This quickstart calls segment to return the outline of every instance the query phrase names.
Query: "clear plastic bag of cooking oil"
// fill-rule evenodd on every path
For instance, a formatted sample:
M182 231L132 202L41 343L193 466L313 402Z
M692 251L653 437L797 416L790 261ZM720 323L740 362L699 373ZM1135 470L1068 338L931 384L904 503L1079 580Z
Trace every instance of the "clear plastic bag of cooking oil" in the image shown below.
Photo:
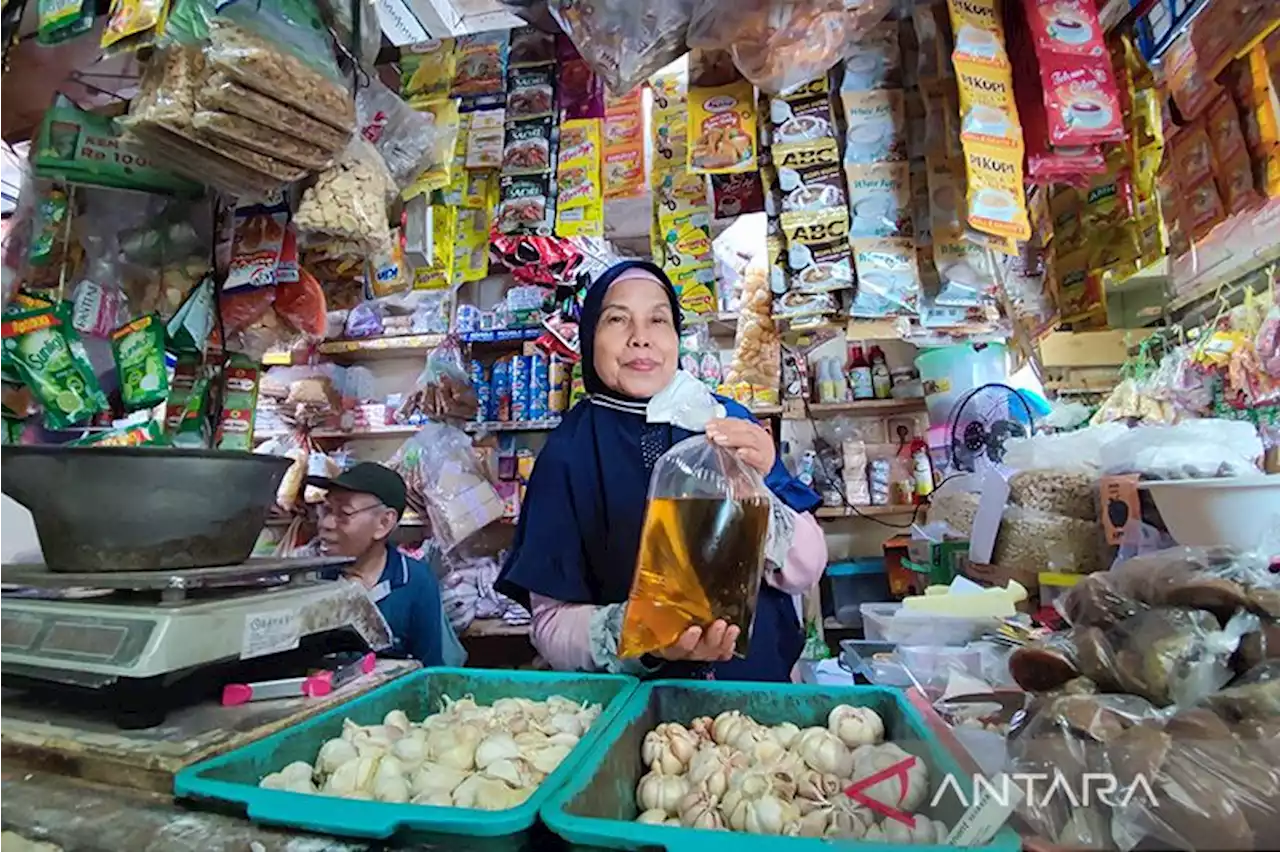
M746 656L764 566L766 541L771 509L769 493L760 475L731 453L699 434L674 446L656 462L651 480L634 577L625 610L619 645L621 657L633 657L671 647L689 627L706 627L719 618L741 629L734 654Z

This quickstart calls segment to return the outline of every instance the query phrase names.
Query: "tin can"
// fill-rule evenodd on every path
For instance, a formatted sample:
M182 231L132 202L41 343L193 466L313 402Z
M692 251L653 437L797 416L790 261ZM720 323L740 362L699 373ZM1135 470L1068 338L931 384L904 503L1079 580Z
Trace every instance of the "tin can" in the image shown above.
M542 353L535 353L530 358L530 378L529 419L534 420L542 420L548 416L549 400L549 364L547 356Z
M531 361L530 356L519 355L513 357L511 368L511 421L526 421L530 419L530 383Z
M558 354L554 354L549 358L548 371L548 412L552 414L562 413L568 409L571 369L571 365L568 360Z
M490 403L488 420L504 422L509 421L512 415L512 377L511 364L508 359L502 359L495 362L492 370Z
M486 371L484 365L479 360L471 360L469 367L469 373L472 386L476 394L478 403L475 421L483 421L488 417L491 404L492 388L486 377Z

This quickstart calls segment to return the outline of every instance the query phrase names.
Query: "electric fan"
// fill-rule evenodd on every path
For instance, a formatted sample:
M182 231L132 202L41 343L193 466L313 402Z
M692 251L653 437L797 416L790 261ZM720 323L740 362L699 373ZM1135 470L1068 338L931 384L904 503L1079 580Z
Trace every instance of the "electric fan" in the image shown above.
M979 458L984 457L995 463L1002 461L1005 451L1005 443L1009 438L1024 437L1034 431L1032 411L1027 401L1013 388L998 382L979 386L965 394L953 408L949 424L951 464L953 470L975 472Z

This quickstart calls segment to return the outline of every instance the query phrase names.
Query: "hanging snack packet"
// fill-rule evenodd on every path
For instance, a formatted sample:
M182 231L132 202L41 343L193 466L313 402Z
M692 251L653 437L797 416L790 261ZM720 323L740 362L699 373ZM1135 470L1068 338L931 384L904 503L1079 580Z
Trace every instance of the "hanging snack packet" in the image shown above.
M843 92L841 96L847 124L845 163L866 163L906 159L906 123L904 98L902 90L873 90L856 92Z
M235 215L235 228L232 243L232 255L224 292L228 292L245 287L267 287L277 283L277 265L280 260L290 213L285 203L237 208Z
M1007 67L992 66L967 60L957 60L956 71L960 108L960 138L964 144L977 143L1017 148L1022 147L1022 132L1015 102L1012 71Z
M100 47L109 54L116 52L136 50L151 45L157 35L163 31L165 21L168 16L170 0L113 0L108 21L101 37Z
M452 97L470 97L502 93L506 76L509 45L509 31L502 30L458 37L456 41L456 70L451 91Z
M401 76L400 94L406 99L440 100L448 97L452 86L456 68L453 38L444 38L410 45L401 50L400 64Z
M503 234L523 234L549 236L553 233L554 217L554 206L551 200L551 180L548 174L502 176L499 185L500 200L496 220L497 231Z
M848 185L851 237L875 237L910 236L913 230L911 203L911 166L906 161L845 165L845 177Z
M77 357L68 339L69 322L56 308L47 307L6 315L0 327L0 336L10 364L44 409L46 423L50 429L62 429L85 422L107 407L95 375L85 359Z
M502 165L502 175L516 175L545 173L551 168L551 145L553 122L549 116L537 119L508 123L506 127Z
M112 349L119 379L121 399L126 412L152 407L164 401L168 392L168 376L165 363L164 326L158 315L150 314L139 318L117 329L112 336Z
M915 314L919 311L920 282L914 242L909 238L860 238L851 241L857 278L856 292L850 311L852 317L877 317Z
M745 657L749 649L752 625L765 562L765 546L770 514L768 493L760 477L737 457L699 435L680 442L657 461L652 475L636 566L621 631L618 655L630 658L672 646L689 627L706 627L718 619L741 628L734 654Z
M968 224L976 230L986 233L1025 240L1030 237L1030 226L1025 203L1022 167L1022 151L974 144L965 148Z
M535 118L552 114L555 107L555 74L553 68L529 68L513 70L509 75L506 99L506 113L509 120Z
M691 171L705 173L732 173L752 171L757 169L755 91L750 83L744 81L711 88L695 86L690 88L689 101L688 135L690 140L688 166Z

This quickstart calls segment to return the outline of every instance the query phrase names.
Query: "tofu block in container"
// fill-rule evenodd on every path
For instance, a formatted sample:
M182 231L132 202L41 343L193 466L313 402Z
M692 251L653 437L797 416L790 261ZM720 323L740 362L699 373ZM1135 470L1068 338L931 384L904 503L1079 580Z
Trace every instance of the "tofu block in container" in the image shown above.
M926 611L918 612L905 609L901 603L863 603L861 607L864 635L867 640L877 640L903 645L962 645L981 636L985 631L993 631L999 627L1001 619L993 616L948 616Z

